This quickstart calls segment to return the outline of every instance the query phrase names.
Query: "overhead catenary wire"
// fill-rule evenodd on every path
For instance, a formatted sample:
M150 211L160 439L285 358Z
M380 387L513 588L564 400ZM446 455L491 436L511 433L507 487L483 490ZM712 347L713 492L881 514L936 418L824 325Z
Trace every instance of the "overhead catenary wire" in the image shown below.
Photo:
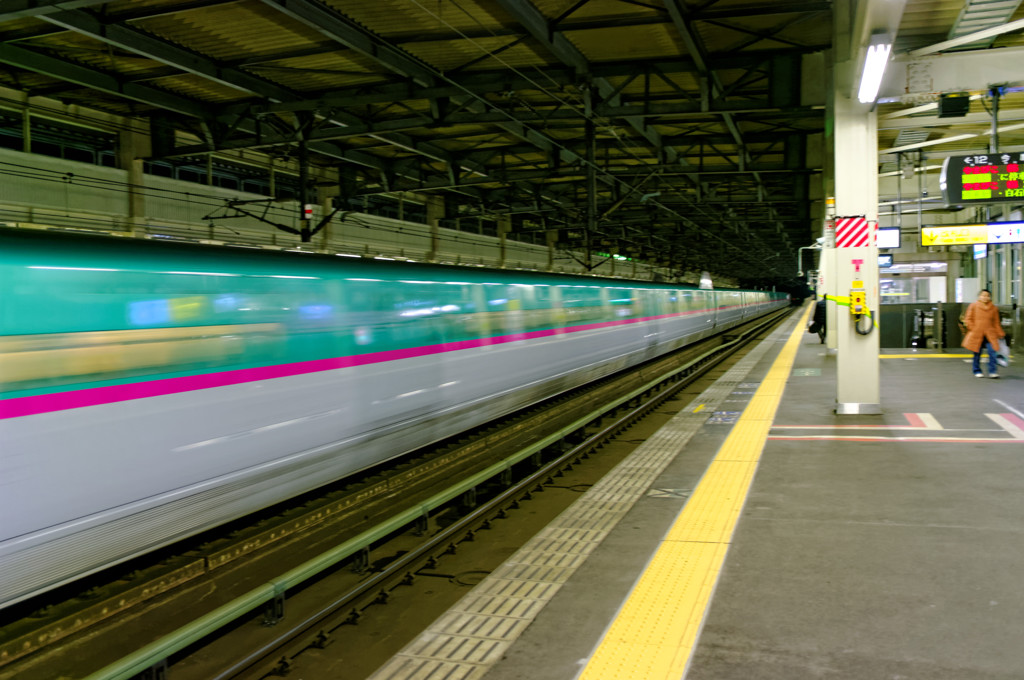
M567 106L572 106L535 81L497 54L479 44L464 32L436 13L429 9L419 0L410 0L411 3L447 27L513 72L521 76L557 101ZM750 261L763 266L765 261L750 259L750 253L732 242L659 201L653 200L648 203L674 216L737 252ZM541 131L518 120L508 112L429 65L423 65L434 72L435 76L462 90L468 95L527 130L543 135ZM629 189L631 185L605 171L595 164L590 164L581 156L578 162L582 165L592 165L600 175ZM595 123L600 122L592 115L588 115L585 109L573 106L573 110ZM562 150L576 154L573 150L562 144L556 139L548 137L553 145ZM646 165L645 161L628 150L623 145L623 149L641 163ZM774 273L782 275L774 266L768 265ZM471 17L478 25L487 30L475 17ZM616 134L615 139L622 146L621 140ZM454 2L456 6L465 13L463 8ZM766 247L764 252L771 252Z
M550 87L511 65L507 60L487 49L417 0L412 0L413 4L476 46L481 52L532 83L541 93L564 106L572 108L610 133L618 149L642 165L646 165L646 161L635 153L624 141L617 128L605 117L588 114L585 107L580 104L579 95L557 93ZM756 259L759 253L739 247L729 239L721 237L715 230L695 221L690 217L658 201L649 201L654 206L733 251L738 252L743 259L763 267L764 261ZM221 199L184 192L179 192L123 183L121 191L152 196L157 192L166 192L161 196L173 200L200 201ZM536 129L519 121L507 111L498 107L482 96L462 86L446 75L428 64L423 65L437 77L463 90L467 95L506 116L509 120L533 132L543 134ZM607 172L600 167L580 157L579 162L583 165L589 165L607 182L625 187L627 191L635 190L635 186ZM717 220L722 218L699 204L690 202L693 207L706 215L708 219ZM544 135L554 147L578 155L571 149L557 139ZM460 11L471 16L460 3L452 2ZM477 24L494 34L493 30L488 29L473 16ZM138 129L129 122L122 129ZM53 113L63 116L69 115L54 108ZM759 243L759 249L769 252L763 243ZM546 75L543 70L532 67L539 73ZM95 182L108 181L94 177ZM86 181L75 178L76 184ZM103 127L118 127L104 123Z

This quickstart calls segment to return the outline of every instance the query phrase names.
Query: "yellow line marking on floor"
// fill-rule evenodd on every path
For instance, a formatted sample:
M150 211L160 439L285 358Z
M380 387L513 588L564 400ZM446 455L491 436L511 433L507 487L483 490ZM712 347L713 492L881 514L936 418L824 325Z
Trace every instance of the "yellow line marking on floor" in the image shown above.
M720 449L697 487L664 538L579 677L580 680L681 680L686 672L737 522L746 498L811 311L809 307Z
M696 413L701 411L705 408L705 404L701 404L697 406L697 407L693 409L693 413Z

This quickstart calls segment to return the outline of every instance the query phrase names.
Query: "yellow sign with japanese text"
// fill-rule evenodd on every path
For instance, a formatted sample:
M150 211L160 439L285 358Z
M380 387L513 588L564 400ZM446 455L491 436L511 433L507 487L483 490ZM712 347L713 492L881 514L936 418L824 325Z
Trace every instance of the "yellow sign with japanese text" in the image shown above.
M977 225L957 225L926 227L921 228L921 246L939 246L952 245L981 244L989 242L989 229L987 223Z

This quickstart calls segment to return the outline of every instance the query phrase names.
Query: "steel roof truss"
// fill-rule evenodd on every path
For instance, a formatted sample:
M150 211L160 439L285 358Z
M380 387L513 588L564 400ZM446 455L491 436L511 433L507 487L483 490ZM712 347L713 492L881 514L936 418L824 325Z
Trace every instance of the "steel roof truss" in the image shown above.
M43 20L143 56L203 77L225 86L266 97L274 101L285 101L296 98L295 94L270 82L231 67L220 65L194 52L151 36L137 29L116 23L104 23L100 18L85 10L70 10L43 16Z
M47 15L73 9L100 4L108 0L5 0L0 11L0 22L29 17L43 18Z
M0 62L12 65L105 93L112 94L145 104L149 107L164 109L199 118L206 117L207 108L201 103L145 85L126 81L115 75L69 62L22 47L7 43L0 43Z

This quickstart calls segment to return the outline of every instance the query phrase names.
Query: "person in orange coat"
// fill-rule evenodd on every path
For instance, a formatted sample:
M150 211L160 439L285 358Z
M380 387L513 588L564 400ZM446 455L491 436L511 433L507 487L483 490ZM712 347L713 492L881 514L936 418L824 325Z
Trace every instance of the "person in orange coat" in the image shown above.
M977 300L969 305L964 317L967 332L961 345L974 353L973 362L973 370L975 377L981 378L985 375L981 372L980 359L982 350L987 347L989 360L988 369L990 378L999 378L997 364L1007 365L1005 359L1000 360L997 351L999 340L1005 336L1000 321L999 310L992 302L990 293L987 289L980 292Z

